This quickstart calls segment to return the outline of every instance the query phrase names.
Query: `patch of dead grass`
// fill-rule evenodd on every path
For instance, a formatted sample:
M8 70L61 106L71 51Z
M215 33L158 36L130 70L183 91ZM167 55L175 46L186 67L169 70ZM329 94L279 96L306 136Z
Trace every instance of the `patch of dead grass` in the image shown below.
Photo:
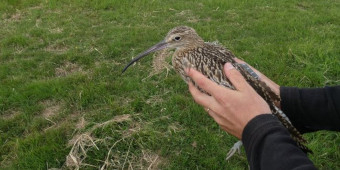
M58 34L63 32L63 28L62 28L56 27L58 28L49 29L49 31L53 34Z
M86 72L78 65L74 63L68 62L69 61L65 62L62 66L55 69L55 75L59 77L63 77L68 76L68 75L76 72L80 72L85 74Z
M177 16L184 17L186 18L188 22L192 23L196 23L200 21L200 19L194 15L192 11L190 10L184 10L180 12L175 14Z
M20 22L24 20L33 10L37 10L42 8L42 4L41 4L37 6L36 6L23 9L16 9L15 13L3 13L3 15L1 17L5 23Z
M122 137L125 138L129 137L136 133L138 133L141 129L142 128L140 123L136 122L133 122L128 129L122 132Z
M310 8L310 4L306 3L300 2L296 4L297 9L304 11L308 10Z
M40 103L46 108L42 111L42 116L45 118L50 118L59 114L60 113L60 109L61 109L60 103L55 102L50 100L46 100Z
M133 101L131 98L125 97L121 97L118 99L119 103L119 104L123 105L127 105Z
M41 116L46 120L51 123L51 126L46 127L43 131L45 132L50 129L52 128L56 128L60 126L60 122L59 124L53 120L55 117L59 115L61 110L61 105L63 104L54 101L52 100L47 100L40 102L41 106L42 104L44 108L42 112L41 111Z
M9 16L8 15L8 14L5 15L4 13L3 18L9 17L3 21L8 22L18 22L22 20L23 19L23 15L22 11L18 10L15 10L17 11L13 14Z
M152 105L152 106L156 104L164 102L163 101L162 96L158 95L154 95L152 96L148 99L146 101L147 104Z
M166 163L166 159L162 157L157 153L143 148L137 153L133 151L131 146L137 142L131 135L137 133L144 127L141 126L147 125L159 120L164 119L164 117L158 118L152 121L141 124L141 122L133 121L133 117L137 115L124 114L113 117L113 119L95 125L91 128L80 134L76 134L69 142L68 145L72 147L69 153L66 158L66 161L63 168L68 169L82 169L86 167L89 167L103 170L108 169L158 169L162 164ZM104 127L112 123L120 123L122 122L128 122L131 126L127 129L123 129L119 132L122 136L121 138L113 142L112 143L112 138L108 137L103 139L100 139L93 137L92 132L97 129ZM96 165L96 166L89 164L87 158L89 157L88 152L91 150L98 150L102 149L101 145L105 145L107 149L106 152L107 152L104 160L96 160L102 163L100 166ZM83 126L84 118L80 118L77 124L83 124L78 126ZM122 145L127 146L128 150L120 150ZM175 129L176 123L169 128Z
M132 115L126 114L122 115L120 115L116 116L112 119L102 123L98 124L97 124L91 128L88 132L90 132L90 133L97 129L105 126L112 123L118 123L126 121L131 121L131 117L130 116Z
M93 148L99 150L99 149L96 144L98 142L103 140L99 139L96 139L92 137L91 133L95 130L99 128L101 128L109 124L113 123L117 123L127 121L131 121L131 115L127 114L123 115L120 115L116 116L112 119L102 123L94 125L94 126L85 132L80 134L75 135L69 142L68 145L72 147L69 153L66 158L65 166L69 168L78 169L82 167L87 166L96 167L86 163L83 163L87 156L87 151ZM85 126L86 122L84 118L82 116L78 122L76 126L77 129L83 129ZM119 139L111 148L120 141ZM105 162L103 166L105 170ZM110 150L108 154L109 156L111 151Z
M177 122L175 122L171 124L168 126L168 131L170 134L179 132L183 130L184 128Z
M52 44L48 45L45 49L46 52L49 52L57 54L62 54L66 53L69 49L65 44L61 43L62 44Z
M9 111L5 111L1 116L1 118L5 120L9 120L13 119L17 116L20 115L20 112L15 110L7 110Z
M161 165L162 164L164 159L156 153L153 152L148 150L142 150L142 154L140 158L141 164L139 165L145 165L140 167L142 168L140 169L144 169L144 168L149 170L152 169L158 169L159 165Z
M76 129L84 129L87 123L84 118L85 117L80 117L82 118L79 118L78 122L76 124Z
M142 149L140 154L137 155L129 152L124 153L126 154L121 155L114 153L109 152L108 154L112 154L112 159L107 159L111 156L108 155L106 160L104 162L103 166L101 166L100 170L109 169L127 169L131 170L136 169L146 169L150 170L159 169L160 165L161 165L166 163L166 159L165 159L158 154L152 151L146 149ZM113 146L119 142L123 141L121 140L116 142ZM130 146L133 140L132 139L129 146Z
M84 134L77 135L68 143L73 145L69 153L66 158L66 162L65 163L66 167L76 169L80 169L80 167L85 166L90 166L89 164L83 163L87 156L87 151L93 147L99 150L99 149L96 144L94 139L88 134L86 133L82 133Z

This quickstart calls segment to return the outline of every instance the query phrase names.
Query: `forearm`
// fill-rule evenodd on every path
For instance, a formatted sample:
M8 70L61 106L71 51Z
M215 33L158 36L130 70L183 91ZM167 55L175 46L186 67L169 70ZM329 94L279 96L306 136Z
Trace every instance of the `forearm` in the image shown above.
M295 142L293 141L288 132L282 125L274 115L268 114L263 114L265 115L260 115L251 120L246 126L243 132L242 137L242 141L245 147L246 152L249 163L251 169L300 169L305 168L312 169L316 169L305 153L299 149Z
M289 118L294 126L302 133L315 131L320 130L329 130L340 131L340 86L334 86L336 87L314 88L301 88L301 89L293 87L280 87L281 107L284 112Z

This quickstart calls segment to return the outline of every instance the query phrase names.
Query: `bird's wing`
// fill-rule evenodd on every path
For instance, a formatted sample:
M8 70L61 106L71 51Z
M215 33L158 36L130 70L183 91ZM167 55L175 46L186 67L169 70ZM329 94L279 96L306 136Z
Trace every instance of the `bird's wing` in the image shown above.
M215 49L213 50L219 51L217 52L224 54L222 55L216 55L213 57L215 57L220 60L226 63L227 62L236 63L234 59L233 58L237 57L229 50L221 45L219 42L215 41L213 42L205 42L205 44L207 47L208 48Z
M212 47L216 50L223 54L224 55L219 55L215 57L218 58L222 60L224 62L229 62L233 64L242 74L246 79L249 82L247 83L254 82L246 77L253 77L256 79L252 73L245 67L237 64L236 63L234 59L236 56L229 50L225 48L217 42L212 42L214 43L206 43L207 45ZM278 103L281 101L280 97L274 93L270 87L265 83L264 82L259 80L259 81L256 82L259 83L266 93L269 100L274 101ZM266 96L263 96L259 93L263 98Z

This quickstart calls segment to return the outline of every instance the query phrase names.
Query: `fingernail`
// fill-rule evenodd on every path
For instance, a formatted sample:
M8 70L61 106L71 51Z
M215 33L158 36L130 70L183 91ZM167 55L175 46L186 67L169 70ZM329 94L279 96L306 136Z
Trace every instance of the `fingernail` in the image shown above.
M226 69L229 70L234 69L233 65L231 63L227 63L226 65Z

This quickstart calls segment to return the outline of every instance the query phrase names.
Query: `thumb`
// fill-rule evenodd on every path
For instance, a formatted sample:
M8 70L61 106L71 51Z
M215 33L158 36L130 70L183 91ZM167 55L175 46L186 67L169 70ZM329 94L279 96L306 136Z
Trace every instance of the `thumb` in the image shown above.
M250 86L244 78L239 71L236 70L234 66L230 63L226 63L224 66L224 70L227 77L231 82L236 89L241 91L249 89Z

